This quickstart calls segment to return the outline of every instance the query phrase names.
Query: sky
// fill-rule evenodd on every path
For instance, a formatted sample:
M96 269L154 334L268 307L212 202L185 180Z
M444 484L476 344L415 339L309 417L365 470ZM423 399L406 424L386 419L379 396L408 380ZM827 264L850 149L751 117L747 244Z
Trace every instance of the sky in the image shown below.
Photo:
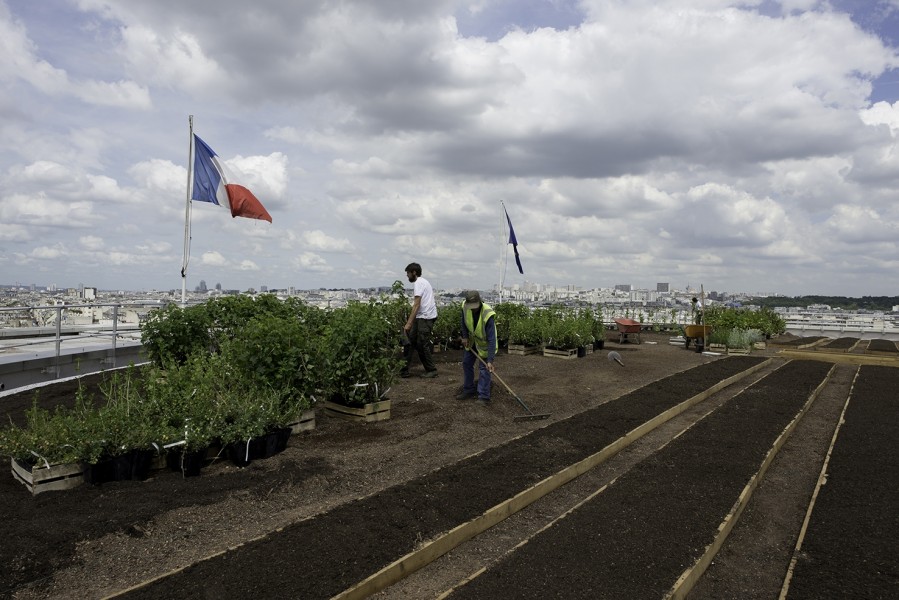
M190 232L185 284L232 289L357 288L405 282L404 267L417 261L433 286L445 290L538 284L592 288L623 284L653 289L658 282L717 291L859 296L899 294L899 0L302 0L153 0L0 0L0 284L86 286L116 290L181 290L187 224ZM232 217L226 208L187 200L191 115L194 130L269 211L274 222ZM515 267L504 208L515 230L524 275Z

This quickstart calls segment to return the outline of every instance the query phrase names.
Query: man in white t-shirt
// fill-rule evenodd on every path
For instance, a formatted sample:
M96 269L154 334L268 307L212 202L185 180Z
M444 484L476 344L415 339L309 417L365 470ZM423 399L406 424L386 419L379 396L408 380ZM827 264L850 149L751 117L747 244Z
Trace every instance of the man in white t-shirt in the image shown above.
M438 373L431 354L430 338L437 316L437 310L432 286L422 275L421 265L413 262L408 265L405 270L408 280L414 284L413 294L414 298L410 315L404 327L410 343L404 346L404 356L407 362L400 373L402 377L410 377L409 371L414 349L417 353L425 371L421 376L427 378L437 377Z

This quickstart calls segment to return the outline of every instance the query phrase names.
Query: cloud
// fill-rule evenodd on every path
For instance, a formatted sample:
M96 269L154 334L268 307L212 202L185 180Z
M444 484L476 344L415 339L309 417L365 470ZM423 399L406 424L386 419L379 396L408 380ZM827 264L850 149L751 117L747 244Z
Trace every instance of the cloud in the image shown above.
M221 267L225 266L229 263L222 254L218 252L204 252L201 258L201 263L206 266Z

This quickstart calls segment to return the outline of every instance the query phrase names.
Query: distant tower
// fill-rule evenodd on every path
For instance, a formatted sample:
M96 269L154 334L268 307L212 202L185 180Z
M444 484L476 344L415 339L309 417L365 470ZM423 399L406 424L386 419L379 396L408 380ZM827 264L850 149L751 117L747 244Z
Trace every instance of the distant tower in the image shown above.
M222 290L222 286L220 283L216 283L215 288L217 291L221 291Z
M206 293L208 290L205 280L201 280L199 284L199 292L204 293Z

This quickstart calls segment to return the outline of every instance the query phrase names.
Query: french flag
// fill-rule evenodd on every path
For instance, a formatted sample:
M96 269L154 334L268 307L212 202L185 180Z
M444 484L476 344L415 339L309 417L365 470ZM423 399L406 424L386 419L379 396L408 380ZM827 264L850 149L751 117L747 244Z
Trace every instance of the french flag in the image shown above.
M271 223L272 219L270 215L253 193L244 186L229 182L224 165L219 161L215 152L198 136L194 133L193 183L191 196L193 200L207 202L229 208L233 217L243 217L264 220Z

